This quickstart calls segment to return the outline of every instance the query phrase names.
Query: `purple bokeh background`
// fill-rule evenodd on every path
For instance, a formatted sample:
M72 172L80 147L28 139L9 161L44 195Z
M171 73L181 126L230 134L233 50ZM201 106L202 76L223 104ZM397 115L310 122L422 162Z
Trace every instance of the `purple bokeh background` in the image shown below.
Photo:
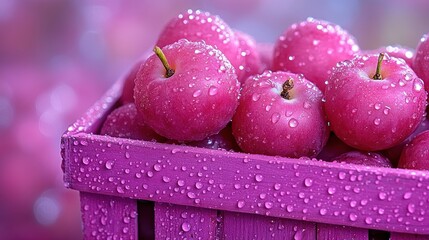
M273 42L291 24L305 19L309 16L337 23L354 35L362 49L373 49L383 45L398 44L414 49L422 35L429 32L429 2L422 0L401 1L397 0L358 1L312 0L297 1L287 0L247 0L232 1L228 0L210 1L187 0L177 1L122 1L116 0L94 1L70 0L0 0L0 239L78 239L82 238L78 193L64 188L60 163L60 135L76 119L118 79L126 73L135 61L152 47L166 22L180 12L189 8L206 10L219 15L232 27L253 35L258 42Z

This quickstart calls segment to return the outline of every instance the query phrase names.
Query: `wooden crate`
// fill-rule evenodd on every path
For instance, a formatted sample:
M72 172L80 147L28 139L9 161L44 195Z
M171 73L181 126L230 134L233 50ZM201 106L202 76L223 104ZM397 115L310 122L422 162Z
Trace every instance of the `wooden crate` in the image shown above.
M429 239L429 172L398 169L377 168L347 164L331 163L306 158L296 159L240 153L117 138L96 135L106 116L116 105L121 86L119 81L81 118L68 128L61 140L61 152L63 160L64 180L66 187L80 191L84 239L144 239L154 237L158 239L368 239L372 229L390 232L390 239Z

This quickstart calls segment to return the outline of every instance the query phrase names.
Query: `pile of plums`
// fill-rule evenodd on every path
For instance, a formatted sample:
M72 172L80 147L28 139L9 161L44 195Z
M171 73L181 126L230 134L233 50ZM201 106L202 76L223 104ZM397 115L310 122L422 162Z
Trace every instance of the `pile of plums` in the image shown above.
M123 93L120 99L121 105L110 114L101 129L101 134L163 143L176 144L295 158L306 157L383 167L396 167L429 170L429 124L426 118L427 92L429 88L429 41L427 35L423 36L415 51L399 46L388 46L366 51L360 49L355 38L339 26L332 23L311 18L289 26L274 44L259 44L248 34L232 29L218 16L202 11L189 10L174 18L165 26L156 43L152 55L137 62L124 81Z

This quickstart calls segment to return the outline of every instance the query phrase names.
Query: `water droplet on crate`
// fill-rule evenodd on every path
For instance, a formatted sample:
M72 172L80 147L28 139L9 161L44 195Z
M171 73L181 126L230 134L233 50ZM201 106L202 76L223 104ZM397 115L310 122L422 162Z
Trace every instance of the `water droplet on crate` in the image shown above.
M197 189L201 189L203 186L204 185L200 182L196 182L195 185L195 186Z
M266 209L271 209L273 207L273 203L271 202L265 202L264 206L265 206Z
M403 198L406 199L410 199L412 195L412 193L410 192L406 192L405 194L404 192Z
M307 178L304 180L304 184L307 188L308 187L312 186L313 182L313 180L309 178Z
M89 163L89 158L88 157L84 157L82 158L82 162L84 165L88 165Z
M192 192L188 192L187 195L189 198L194 199L196 196L196 194Z
M354 213L350 213L349 216L350 221L354 221L353 222L357 220L357 215Z
M183 223L182 223L181 227L184 232L189 232L191 230L191 226L190 223L186 222L185 222Z
M183 187L185 185L185 181L183 180L178 180L177 183L178 186Z
M106 160L105 167L110 170L111 169L112 169L114 163L112 162L114 161L109 160L107 162Z
M256 176L255 174L255 179L257 182L261 182L263 180L263 176L259 174L257 174Z
M321 209L320 209L319 213L321 213L319 214L323 216L327 214L327 209L323 208Z
M385 200L387 196L387 194L383 192L380 192L379 195L378 194L380 200Z
M237 203L237 207L241 209L242 208L244 207L245 203L244 201L238 201Z
M372 224L373 220L371 217L366 217L365 219L365 223L368 224Z
M327 191L328 191L328 194L332 195L336 192L336 188L334 187L329 187Z
M162 180L163 178L163 182L167 183L170 182L170 178L167 176L163 176Z
M122 187L120 186L118 186L116 190L117 190L117 192L122 194L123 192L124 194L124 191Z
M411 204L408 204L407 209L408 212L410 213L414 213L415 211L415 205L413 203L409 203Z
M162 167L160 164L155 164L153 167L154 170L158 172L161 171Z

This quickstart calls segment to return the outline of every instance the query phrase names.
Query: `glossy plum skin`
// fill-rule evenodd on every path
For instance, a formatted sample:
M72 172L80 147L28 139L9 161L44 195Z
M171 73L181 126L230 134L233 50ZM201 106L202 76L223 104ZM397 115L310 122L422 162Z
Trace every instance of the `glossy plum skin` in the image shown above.
M184 39L167 46L162 49L170 65L176 72L170 77L166 78L165 74L166 70L158 57L153 55L141 66L135 81L134 96L137 109L144 123L151 127L155 132L169 139L181 141L195 141L203 139L218 132L225 127L232 117L237 107L240 87L235 70L225 56L218 50L202 42L191 42Z
M337 25L324 21L309 18L305 21L294 24L283 33L275 43L273 61L273 70L278 70L287 71L304 74L305 78L313 82L323 93L325 88L325 82L336 63L345 60L351 59L355 54L359 52L359 48L354 37Z
M389 159L378 153L368 152L355 151L351 151L342 154L331 160L334 162L341 162L355 164L368 166L381 167L385 167L390 168L392 167L391 163Z
M236 151L234 152L240 151L240 150L237 144L233 135L232 134L232 128L230 122L227 126L218 133L210 136L202 140L198 141L194 141L181 143L173 140L167 141L167 143L172 144L177 144L182 145L193 146L197 147L204 148L219 150Z
M145 59L136 63L125 77L122 93L120 98L120 102L123 104L134 103L134 96L133 98L134 92L134 88L135 84L134 81L136 77L136 75L139 69L141 64L144 63Z
M288 157L300 157L305 156L312 157L318 154L326 143L329 135L328 125L323 113L322 106L322 93L314 84L299 75L287 72L275 72L267 71L262 74L255 76L246 80L242 90L239 106L233 118L232 123L233 134L241 150L245 152L269 155L276 155ZM291 91L291 99L286 99L281 96L282 88L283 83L291 77L294 82L294 86Z
M261 71L272 70L273 60L274 43L257 43L257 45L256 47L259 54L262 67Z
M261 73L264 66L261 62L256 42L253 37L241 31L235 30L234 32L237 37L239 41L240 47L240 57L243 57L242 63L236 71L240 82L242 83L249 77Z
M385 56L381 64L381 70L382 80L373 80L377 64L378 55L360 55L351 60L338 63L329 79L325 93L325 111L330 123L331 130L345 143L355 148L366 151L374 151L383 150L395 146L403 141L417 128L424 116L427 94L424 90L424 85L422 80L418 78L405 62L396 58Z
M410 143L405 146L403 150L398 164L398 168L414 169L423 170L429 170L429 130L421 133L416 136Z
M403 46L397 45L390 45L386 46L383 46L373 50L363 50L361 54L374 54L387 53L389 56L398 58L402 59L406 62L408 66L412 67L413 62L415 53L414 50Z
M413 68L415 72L425 83L425 89L428 93L429 91L429 33L423 36L420 40L419 44L417 46L415 55L413 63Z
M140 140L153 141L162 142L166 140L156 133L149 127L145 125L140 122L137 116L137 111L136 107L134 103L130 103L125 105L124 105L117 108L110 113L106 119L100 131L100 135L108 135L114 137L126 138Z
M326 161L332 161L332 159L344 153L352 151L357 149L355 149L347 145L339 139L335 135L332 131L331 133L326 144L323 148L321 152L318 154L316 158L319 159Z
M242 63L243 59L240 55L239 41L234 32L219 16L213 15L208 12L197 10L196 11L190 9L185 12L170 20L160 34L156 45L161 48L184 38L190 41L203 41L207 44L219 49L228 59L234 67L237 70Z
M140 67L146 60L149 56L153 54L153 51L148 51L143 54L141 58L135 62L133 66L126 73L124 77L124 83L121 96L120 97L120 103L123 104L134 103L134 96L133 98L134 93L134 89L135 83L134 83L136 76L137 73Z
M419 134L424 131L429 130L429 119L425 118L424 119L414 132L410 135L401 143L397 145L382 152L385 156L389 158L392 163L393 166L397 166L398 163L403 149L407 144Z

